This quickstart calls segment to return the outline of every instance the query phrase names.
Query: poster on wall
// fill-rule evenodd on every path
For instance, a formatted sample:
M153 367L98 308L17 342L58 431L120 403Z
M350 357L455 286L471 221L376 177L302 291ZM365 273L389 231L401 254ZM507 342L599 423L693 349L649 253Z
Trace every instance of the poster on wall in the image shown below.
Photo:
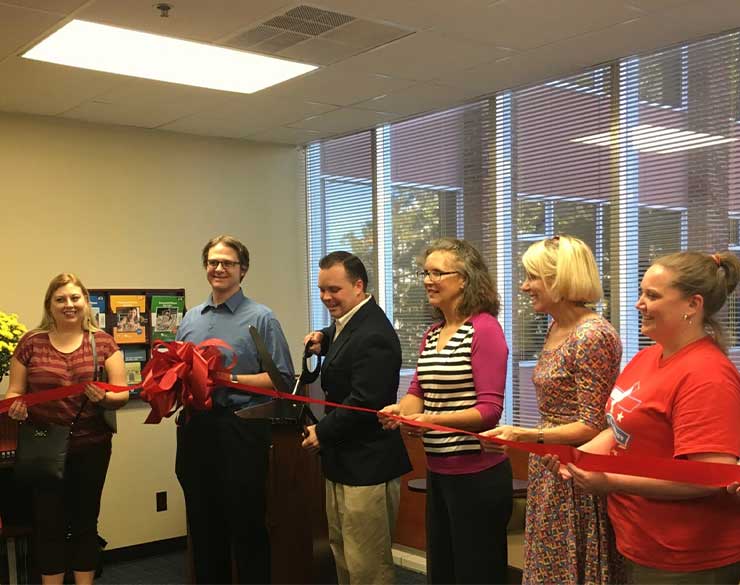
M152 340L174 341L176 336L177 329L182 320L184 308L184 298L180 296L151 296L151 308Z
M113 336L117 343L125 344L128 343L141 343L146 342L146 330L144 324L144 318L146 306L146 295L111 295L109 300L111 309L115 316L115 322L113 330Z

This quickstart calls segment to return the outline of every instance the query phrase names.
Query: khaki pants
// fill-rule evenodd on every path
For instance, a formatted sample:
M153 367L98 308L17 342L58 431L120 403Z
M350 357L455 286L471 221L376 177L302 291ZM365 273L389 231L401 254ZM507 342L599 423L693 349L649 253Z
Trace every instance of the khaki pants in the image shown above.
M400 477L386 483L369 486L351 486L326 480L326 503L329 534L329 540L335 561L339 585L358 584L391 584L395 582L395 575L391 549L400 496Z
M722 567L694 572L676 573L641 565L627 559L628 581L633 584L640 585L646 584L685 585L736 585L740 579L740 562Z

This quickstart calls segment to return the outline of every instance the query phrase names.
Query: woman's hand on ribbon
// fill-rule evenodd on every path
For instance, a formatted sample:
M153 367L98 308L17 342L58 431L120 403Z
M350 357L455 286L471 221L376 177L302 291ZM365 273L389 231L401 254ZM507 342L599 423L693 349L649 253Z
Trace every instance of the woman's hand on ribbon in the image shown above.
M521 428L509 425L502 425L486 431L482 432L481 435L488 437L496 438L509 441L518 442L520 439L520 429ZM481 440L480 443L483 450L487 452L503 454L508 452L508 447L504 445L498 444L491 441Z
M25 402L21 397L13 402L9 408L8 413L9 417L14 420L19 421L25 421L28 417L28 411L27 406Z
M400 416L400 408L399 404L393 404L385 407L379 411L377 415L380 424L384 430L395 430L401 426L401 422L397 419L391 418L388 415Z
M737 496L740 500L740 482L734 482L726 487L729 494Z
M417 426L405 424L402 421L401 426L401 432L415 438L421 438L428 429ZM432 417L433 416L421 413L417 413L413 414L403 415L403 418L420 423L433 423Z
M86 384L85 387L84 393L91 403L96 404L101 402L105 399L106 395L106 391L104 389L100 388L94 384Z
M541 457L540 460L541 464L553 475L558 479L567 480L572 479L572 475L566 467L560 464L560 461L557 455L552 455L548 454Z
M594 471L586 471L577 467L573 464L569 463L566 468L570 473L576 486L589 493L603 495L613 491L610 481L607 473Z
M404 424L405 421L390 417L401 417L404 419L421 423L426 423L433 422L428 414L418 413L403 415L401 413L399 404L394 404L385 407L377 413L378 418L381 425L384 430L394 430L400 428L402 433L406 434L413 437L420 437L425 433L427 429L412 425Z

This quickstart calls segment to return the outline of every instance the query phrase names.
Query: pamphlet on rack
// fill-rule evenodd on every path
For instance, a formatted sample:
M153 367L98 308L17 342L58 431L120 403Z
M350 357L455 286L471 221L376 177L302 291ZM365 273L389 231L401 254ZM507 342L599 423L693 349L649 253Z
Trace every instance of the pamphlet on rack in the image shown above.
M142 346L126 346L122 348L124 358L124 362L128 363L133 362L138 362L143 363L147 361L146 352L146 347Z
M146 343L146 330L144 324L146 304L146 295L111 295L109 300L110 302L111 310L115 315L115 325L113 329L113 335L116 342L120 344L135 343Z
M141 368L141 362L125 362L126 381L127 385L136 385L142 383Z
M151 296L151 308L152 340L174 341L176 336L177 329L182 320L184 309L184 297L180 296L155 296Z
M106 299L104 295L92 294L94 295L90 295L90 306L93 324L101 329L106 329Z

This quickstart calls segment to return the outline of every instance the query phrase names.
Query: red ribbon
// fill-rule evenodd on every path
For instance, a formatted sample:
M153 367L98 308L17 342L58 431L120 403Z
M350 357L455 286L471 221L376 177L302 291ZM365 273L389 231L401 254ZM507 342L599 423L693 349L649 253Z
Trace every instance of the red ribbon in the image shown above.
M219 348L232 351L229 345L219 339L210 339L198 345L179 342L156 342L152 352L152 357L142 372L144 379L141 397L150 404L151 410L146 423L159 423L162 418L171 416L181 407L197 410L209 410L212 406L211 394L215 387L229 387L249 393L310 404L316 404L377 415L378 411L368 408L353 406L231 382L230 372L234 364L234 357L227 366L222 366L223 355ZM539 455L557 455L562 464L572 463L585 470L630 475L706 486L721 487L740 480L740 466L626 454L621 456L599 455L582 452L571 446L506 441L446 426L409 420L397 415L386 415L407 425L424 429L465 434L481 440L500 444ZM29 406L83 393L86 384L75 384L0 401L0 413L6 412L15 400L22 399ZM121 387L95 381L96 386L115 392L127 391L129 387Z
M217 386L231 388L249 393L310 404L316 404L377 415L378 411L368 408L353 406L236 383L229 380L234 358L226 368L219 368L222 357L218 347L232 350L225 342L213 339L196 346L189 343L159 343L145 369L144 390L141 395L152 404L152 412L146 422L159 422L163 416L170 416L182 405L201 410L211 408L211 391ZM625 454L621 456L600 455L583 452L571 446L508 441L437 424L412 421L396 415L386 415L407 425L424 429L465 434L481 440L500 444L539 455L557 455L562 464L572 463L585 470L638 476L708 486L725 486L740 479L740 466ZM174 383L180 381L179 390Z
M48 390L30 393L15 397L0 400L0 414L6 413L12 404L17 400L22 400L29 407L35 405L55 400L58 400L84 393L85 387L90 383L107 391L118 392L128 391L131 389L127 386L116 386L109 384L96 381L97 382L88 382L59 387Z

